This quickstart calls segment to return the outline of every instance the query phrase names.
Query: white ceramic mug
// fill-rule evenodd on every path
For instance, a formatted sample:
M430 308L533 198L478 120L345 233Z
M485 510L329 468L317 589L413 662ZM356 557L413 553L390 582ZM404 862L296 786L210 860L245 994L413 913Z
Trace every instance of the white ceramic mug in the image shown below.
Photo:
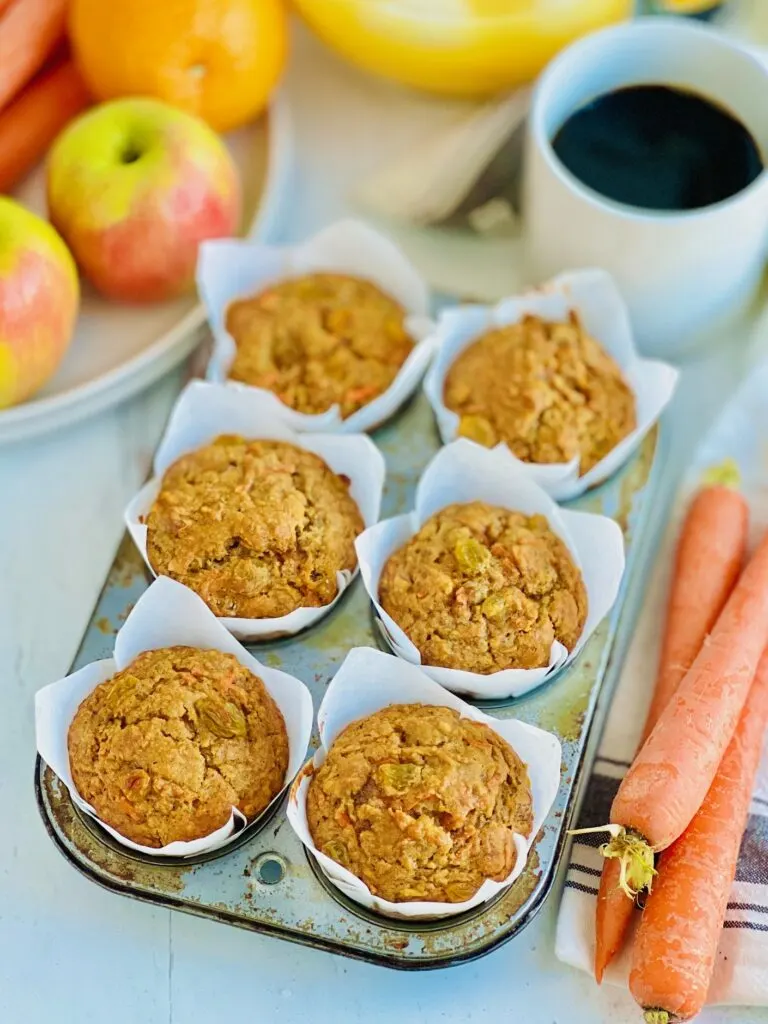
M566 48L546 69L535 88L529 119L524 182L527 271L532 280L544 280L564 270L587 266L603 267L615 277L627 301L638 345L645 354L674 358L727 326L753 299L761 279L768 243L768 170L730 199L698 210L674 212L639 209L608 199L580 182L557 158L550 142L569 115L598 96L620 87L651 83L683 87L718 102L741 120L756 140L764 159L768 161L768 69L758 59L709 27L663 18L646 18L598 32Z

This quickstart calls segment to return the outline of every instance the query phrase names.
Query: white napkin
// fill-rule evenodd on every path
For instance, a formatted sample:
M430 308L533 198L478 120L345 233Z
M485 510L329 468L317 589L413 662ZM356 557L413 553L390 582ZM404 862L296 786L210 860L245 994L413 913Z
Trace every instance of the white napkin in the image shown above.
M651 694L673 549L687 502L708 469L730 459L739 467L742 489L750 504L752 541L768 529L768 460L765 453L768 440L768 362L752 373L722 414L698 450L659 552L637 626L583 801L578 827L596 826L608 822L611 802L636 750ZM756 782L708 1000L714 1004L768 1005L768 750L766 746ZM579 836L572 848L557 924L556 954L560 960L591 973L593 969L595 900L603 863L597 849L604 836ZM606 983L626 984L631 954L631 941L605 974Z
M423 226L442 224L466 227L478 233L507 236L519 230L519 187L525 122L530 100L530 89L526 87L458 113L454 124L435 133L427 134L421 143L397 154L373 175L358 184L355 198L367 209L376 214L400 222Z

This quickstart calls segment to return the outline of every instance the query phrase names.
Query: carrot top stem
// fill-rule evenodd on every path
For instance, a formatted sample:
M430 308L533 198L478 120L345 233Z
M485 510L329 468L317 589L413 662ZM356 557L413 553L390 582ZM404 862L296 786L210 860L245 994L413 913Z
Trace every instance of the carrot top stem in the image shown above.
M643 837L631 831L625 831L600 847L600 853L607 859L617 858L620 863L619 886L628 898L634 900L642 890L651 891L653 878L656 874L653 850Z
M614 838L619 836L625 832L624 826L612 823L600 826L577 829L569 829L567 835L593 834L607 832Z
M601 845L598 852L606 859L618 859L620 863L619 886L626 896L634 901L642 890L651 891L653 878L656 874L653 849L641 835L616 824L607 824L603 826L569 830L569 835L574 835L607 832L611 835L610 841Z
M645 1024L673 1024L677 1019L667 1011L662 1009L647 1009L644 1013L644 1018Z
M736 489L740 488L741 482L741 475L738 464L733 458L727 458L720 463L707 468L702 475L702 482L707 485L719 485Z

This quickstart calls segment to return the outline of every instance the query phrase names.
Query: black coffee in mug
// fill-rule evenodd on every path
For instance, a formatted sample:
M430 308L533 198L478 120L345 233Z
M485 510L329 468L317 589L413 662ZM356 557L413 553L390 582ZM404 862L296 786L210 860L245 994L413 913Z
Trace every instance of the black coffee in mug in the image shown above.
M573 113L558 130L552 143L555 152L567 169L584 184L608 198L632 206L653 210L676 211L698 209L720 202L743 190L760 175L765 165L755 140L744 124L731 113L706 97L678 88L650 84L622 88L603 95Z

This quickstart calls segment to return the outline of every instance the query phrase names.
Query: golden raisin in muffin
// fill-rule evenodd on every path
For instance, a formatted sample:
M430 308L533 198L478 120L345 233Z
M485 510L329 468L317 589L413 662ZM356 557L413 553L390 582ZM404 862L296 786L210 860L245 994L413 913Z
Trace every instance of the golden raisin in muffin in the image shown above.
M328 605L337 595L337 572L356 568L354 538L365 528L359 509L349 493L349 479L334 473L318 455L277 440L248 440L224 434L210 444L180 458L165 473L159 493L146 518L148 558L154 571L177 579L198 594L216 615L252 618L279 617L301 608Z
M533 822L532 796L526 767L508 743L487 725L463 718L451 708L415 704L392 705L346 727L336 738L322 766L312 776L307 795L307 822L316 847L360 878L374 894L392 902L417 901L462 902L472 897L486 879L503 881L514 867L516 856L513 834L529 837Z
M480 502L450 505L428 519L416 535L386 561L379 583L379 603L419 650L424 664L487 674L506 669L530 669L547 666L553 641L558 640L570 651L580 638L587 615L587 596L582 577L564 543L556 536L543 515L530 516Z
M567 323L552 323L527 315L521 322L487 332L462 352L450 368L445 380L444 404L460 417L459 433L489 448L504 441L517 458L531 463L563 463L580 456L580 475L585 474L636 428L636 399L615 361L582 328L574 312Z
M68 730L68 750L73 781L81 797L92 805L100 819L131 841L153 848L204 837L227 823L234 805L250 820L259 815L283 787L288 766L288 738L282 714L262 682L231 654L187 647L170 647L142 653L126 668L98 686L80 705Z
M344 419L385 391L392 383L415 343L404 328L405 310L370 281L338 274L316 273L275 284L261 294L232 303L226 313L226 329L235 341L236 353L229 378L272 391L289 407L307 414L319 414L338 404Z

